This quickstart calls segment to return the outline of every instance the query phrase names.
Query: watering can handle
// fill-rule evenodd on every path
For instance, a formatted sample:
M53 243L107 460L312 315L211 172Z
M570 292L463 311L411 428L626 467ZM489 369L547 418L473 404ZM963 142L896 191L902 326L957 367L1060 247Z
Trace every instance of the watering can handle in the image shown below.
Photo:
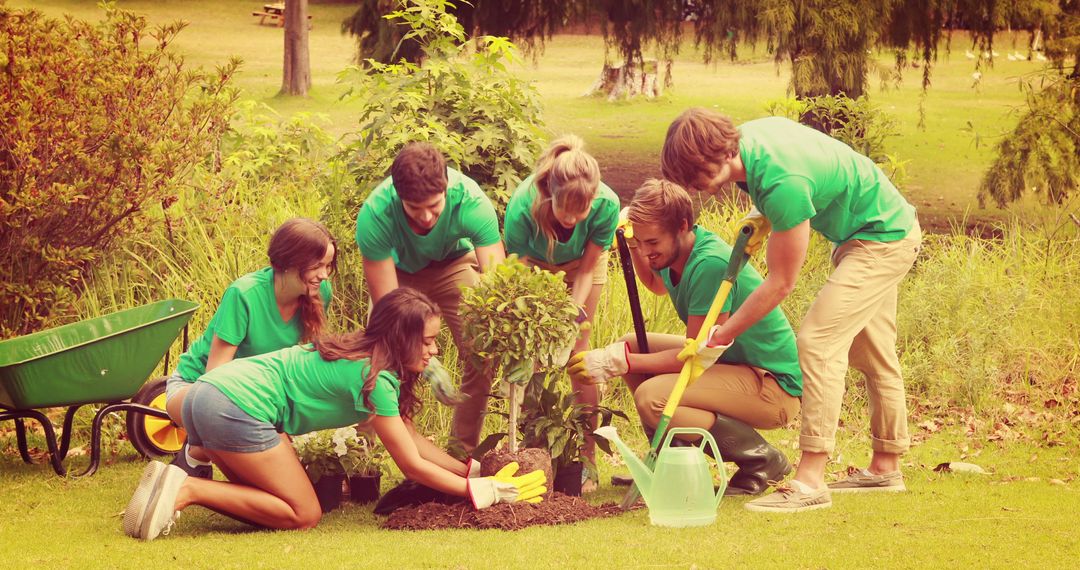
M697 445L704 453L706 445L711 445L718 469L718 473L721 479L721 483L715 497L715 505L718 507L726 489L728 482L728 477L725 464L712 434L705 430L698 428L673 428L668 430L663 445L665 448L669 446L674 436L679 433L698 435L702 437Z

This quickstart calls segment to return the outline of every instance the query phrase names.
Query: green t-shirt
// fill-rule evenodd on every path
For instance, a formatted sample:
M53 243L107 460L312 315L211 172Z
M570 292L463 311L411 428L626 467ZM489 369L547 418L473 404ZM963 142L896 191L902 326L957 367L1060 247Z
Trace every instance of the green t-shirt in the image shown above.
M225 291L219 305L203 335L180 357L177 372L185 380L193 382L205 373L213 336L237 347L235 358L242 358L262 354L297 344L301 339L302 327L299 311L287 322L282 320L274 292L272 267L266 267L236 279ZM328 307L332 294L332 289L329 281L323 281L320 288L324 310Z
M367 420L373 412L364 405L362 394L364 380L369 370L369 359L326 361L308 345L291 347L265 354L229 362L203 375L199 380L216 386L239 407L255 419L268 422L284 433L295 435L323 429L342 427ZM399 416L400 381L393 373L385 370L379 373L370 398L376 416Z
M498 220L494 206L474 181L455 169L447 168L448 183L445 207L431 231L425 235L418 235L409 227L402 203L390 176L377 186L362 206L358 215L355 238L364 258L374 261L380 261L392 257L397 268L407 273L417 273L431 262L460 257L474 248L492 245L500 240Z
M784 313L778 306L735 339L731 347L723 353L718 362L736 364L747 364L770 371L775 375L781 387L789 394L798 397L802 394L802 374L799 366L795 335ZM695 243L677 285L672 283L670 267L658 271L680 318L686 324L689 315L706 316L725 274L733 248L713 233L699 226L694 225ZM762 283L763 279L753 267L746 265L739 273L721 312L731 313L738 309L749 295Z
M770 222L775 231L785 231L809 219L811 226L836 245L855 239L883 242L897 241L904 238L913 227L916 216L915 208L908 203L877 165L845 144L814 129L782 117L770 117L747 122L740 126L740 155L746 170L746 183L739 183L749 194L753 203Z
M620 203L618 197L607 185L600 183L596 196L591 205L591 209L586 219L576 225L567 241L563 242L556 241L552 251L552 259L547 259L548 238L540 229L532 215L532 207L538 193L532 174L517 187L508 204L505 217L505 244L508 253L514 253L551 264L558 265L579 259L583 256L587 242L592 242L604 249L610 247L618 219Z

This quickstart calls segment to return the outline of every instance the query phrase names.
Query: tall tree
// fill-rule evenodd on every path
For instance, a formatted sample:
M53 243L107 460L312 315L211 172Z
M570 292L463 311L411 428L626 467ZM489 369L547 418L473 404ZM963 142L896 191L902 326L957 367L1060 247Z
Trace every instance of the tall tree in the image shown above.
M283 80L281 90L281 94L300 96L306 96L311 84L309 45L308 0L285 0L284 21L284 53Z

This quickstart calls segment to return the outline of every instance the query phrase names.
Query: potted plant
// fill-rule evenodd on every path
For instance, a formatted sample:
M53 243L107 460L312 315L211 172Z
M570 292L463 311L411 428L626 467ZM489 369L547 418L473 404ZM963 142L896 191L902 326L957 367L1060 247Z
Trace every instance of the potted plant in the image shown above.
M594 429L591 423L592 417L599 417L599 426L609 425L614 415L628 420L624 412L607 407L576 403L572 390L564 375L535 378L530 385L525 398L525 413L521 428L526 445L546 445L550 451L555 474L552 488L569 495L580 496L583 479L583 470L588 469L595 472L597 468L592 459L580 454L586 438ZM612 450L606 440L595 438L596 445L604 452L611 454Z
M340 459L348 481L349 495L352 502L363 504L379 500L384 455L380 447L365 436L358 434L354 428L345 428L353 430L352 435L346 438L347 453Z
M372 465L376 465L381 456L373 452L371 444L358 435L354 427L349 426L333 430L322 430L294 437L293 444L299 458L314 488L324 513L339 507L342 499L344 482L348 474L370 473Z
M554 490L572 496L580 496L584 469L596 470L596 465L581 453L587 435L593 430L589 420L598 415L600 426L608 425L615 415L627 420L624 412L603 406L598 406L576 403L573 392L564 375L552 374L537 374L526 384L519 429L524 447L544 447L550 452L554 477L550 486ZM598 437L595 442L604 452L611 453L608 442ZM484 443L492 445L508 434L501 433L490 436Z
M463 287L460 309L465 335L475 356L495 366L495 376L507 383L508 432L488 437L473 453L480 458L482 475L492 475L509 461L517 461L523 472L542 468L552 481L551 457L543 441L529 441L538 448L520 449L520 413L526 385L562 367L580 330L576 321L580 309L573 301L560 273L552 273L524 264L512 254L501 264L481 275L479 283L472 287ZM493 448L503 437L507 437L507 449L502 451Z

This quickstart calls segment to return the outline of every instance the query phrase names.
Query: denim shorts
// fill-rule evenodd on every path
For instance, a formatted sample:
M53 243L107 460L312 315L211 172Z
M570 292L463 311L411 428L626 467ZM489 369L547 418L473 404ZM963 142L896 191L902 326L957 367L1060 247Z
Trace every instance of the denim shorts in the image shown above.
M166 402L172 399L180 389L191 386L193 382L186 380L175 370L171 375L166 378Z
M240 453L255 453L271 449L280 443L280 437L276 429L271 423L255 419L236 405L231 399L215 386L204 382L196 382L189 391L183 403L181 417L187 433L187 440L190 445L220 451Z

